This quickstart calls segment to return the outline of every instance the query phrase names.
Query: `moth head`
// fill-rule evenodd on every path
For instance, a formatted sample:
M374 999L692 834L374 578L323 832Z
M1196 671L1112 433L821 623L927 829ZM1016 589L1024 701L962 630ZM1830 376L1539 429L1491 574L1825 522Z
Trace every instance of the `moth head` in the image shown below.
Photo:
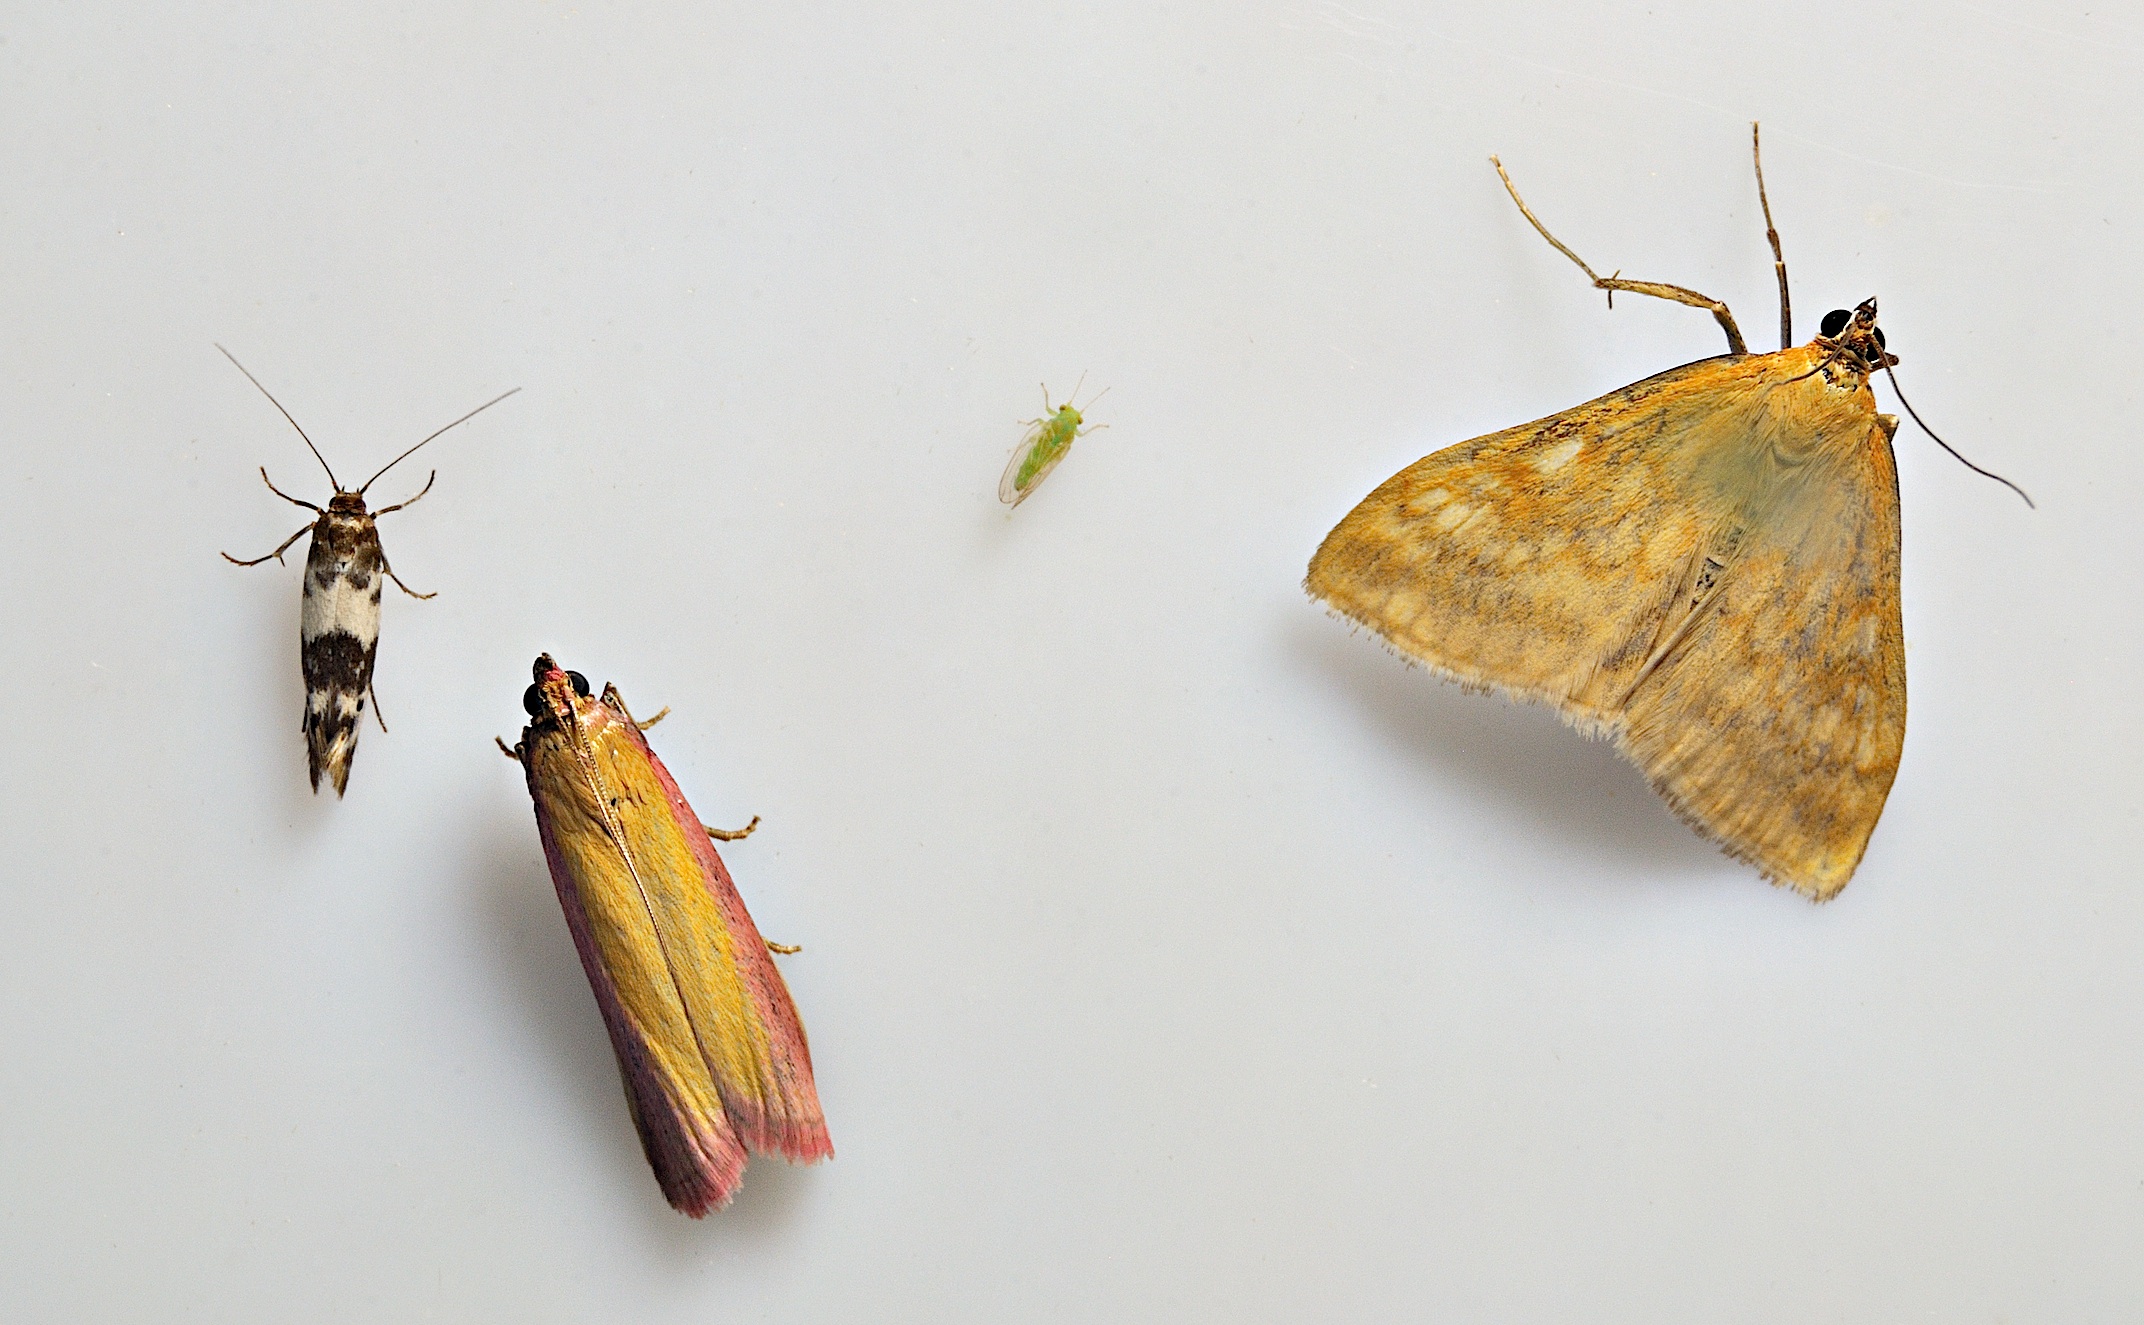
M368 513L361 491L346 491L338 489L330 500L327 508L330 513L348 516L362 516Z
M590 683L582 673L561 669L549 654L540 654L533 665L534 683L523 693L524 708L537 725L549 721L562 724L574 714L577 700L586 700L591 693Z
M1851 313L1843 309L1831 310L1822 320L1817 342L1826 349L1855 356L1868 373L1902 362L1897 356L1888 353L1883 332L1877 324L1877 301L1873 297L1858 305Z

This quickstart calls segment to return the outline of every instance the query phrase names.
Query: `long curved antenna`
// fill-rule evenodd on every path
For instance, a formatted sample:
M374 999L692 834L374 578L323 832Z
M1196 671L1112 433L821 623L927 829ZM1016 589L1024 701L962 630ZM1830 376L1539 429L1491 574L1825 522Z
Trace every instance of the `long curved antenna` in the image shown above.
M1658 282L1625 280L1616 275L1601 277L1572 250L1551 234L1525 204L1498 158L1492 154L1490 158L1508 192L1523 215L1543 238L1585 272L1594 287L1608 292L1611 308L1613 292L1619 290L1646 295L1706 310L1712 313L1728 340L1730 355L1748 354L1747 346L1725 303L1684 287Z
M337 493L342 491L329 465L295 420L251 373L224 347L217 342L214 346L242 372L275 406L299 433L328 475Z
M1974 472L2003 484L2019 495L2032 510L2037 506L2025 491L2013 482L1973 463L1933 432L1920 417L1900 390L1893 369L1886 363L1885 370L1894 391L1910 416L1940 446L1966 467Z
M1762 172L1758 122L1752 121L1752 150L1760 202L1765 220L1767 237L1775 258L1775 269L1780 295L1780 330L1782 351L1792 347L1791 317L1788 281L1779 235L1772 220Z
M436 431L392 460L370 478L357 491L360 496L369 488L371 482L375 481L406 458L438 436L518 392L521 388L517 387L496 397Z

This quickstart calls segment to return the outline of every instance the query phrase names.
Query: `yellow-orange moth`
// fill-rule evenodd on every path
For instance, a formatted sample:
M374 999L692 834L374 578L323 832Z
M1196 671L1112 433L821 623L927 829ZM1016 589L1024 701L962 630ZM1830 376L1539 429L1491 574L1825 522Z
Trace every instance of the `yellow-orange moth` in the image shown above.
M745 837L759 820L734 833L705 828L641 733L664 715L636 723L614 685L593 699L585 676L562 669L547 654L538 657L523 704L532 719L509 755L523 766L555 889L618 1059L630 1110L657 1181L671 1205L694 1218L727 1204L741 1181L750 1149L807 1163L832 1156L804 1029L769 949L790 952L762 940L712 842Z
M1614 741L1680 817L1731 855L1818 901L1835 896L1859 865L1898 769L1906 718L1906 678L1899 595L1900 513L1891 442L1898 420L1878 411L1869 380L1900 361L1886 351L1874 299L1830 314L1810 342L1794 347L1784 261L1770 217L1753 125L1753 158L1780 290L1781 351L1750 354L1725 304L1682 287L1599 276L1536 220L1497 161L1497 170L1525 218L1602 289L1657 296L1711 311L1726 334L1730 353L1677 367L1547 418L1457 444L1417 461L1378 487L1330 532L1310 562L1305 588L1338 614L1373 630L1401 654L1462 685L1548 705L1577 728Z

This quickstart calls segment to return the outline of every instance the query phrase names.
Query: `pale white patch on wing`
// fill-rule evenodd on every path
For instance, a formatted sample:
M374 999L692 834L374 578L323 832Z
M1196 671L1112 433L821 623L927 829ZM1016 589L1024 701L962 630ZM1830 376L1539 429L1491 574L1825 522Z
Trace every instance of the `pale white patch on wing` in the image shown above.
M313 574L307 575L301 605L301 639L307 641L334 631L346 632L367 647L376 640L379 628L382 576L376 568L354 585L346 574L336 574L328 587L323 590Z
M1472 518L1478 512L1476 507L1463 503L1452 503L1445 506L1429 523L1436 532L1448 534Z
M363 699L362 692L334 689L321 689L308 692L306 703L308 715L331 715L354 720L360 710ZM339 737L331 748L342 753L354 746L355 738L352 734Z
M1539 473L1545 475L1554 473L1575 458L1582 448L1582 439L1575 438L1543 450L1534 457L1532 463Z

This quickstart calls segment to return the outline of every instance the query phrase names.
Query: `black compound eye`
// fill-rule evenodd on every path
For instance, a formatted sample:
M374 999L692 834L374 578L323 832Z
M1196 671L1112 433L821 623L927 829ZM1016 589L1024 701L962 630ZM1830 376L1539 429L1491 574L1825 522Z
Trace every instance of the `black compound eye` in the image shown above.
M539 686L533 684L524 691L523 702L524 708L531 717L540 718L546 715L547 709Z
M1887 344L1883 331L1879 327L1874 329L1874 335L1879 348L1885 348Z
M587 698L591 693L590 683L584 675L576 671L569 671L567 675L576 695Z
M1820 334L1827 338L1837 337L1851 320L1851 315L1847 310L1835 309L1825 315L1820 326Z

